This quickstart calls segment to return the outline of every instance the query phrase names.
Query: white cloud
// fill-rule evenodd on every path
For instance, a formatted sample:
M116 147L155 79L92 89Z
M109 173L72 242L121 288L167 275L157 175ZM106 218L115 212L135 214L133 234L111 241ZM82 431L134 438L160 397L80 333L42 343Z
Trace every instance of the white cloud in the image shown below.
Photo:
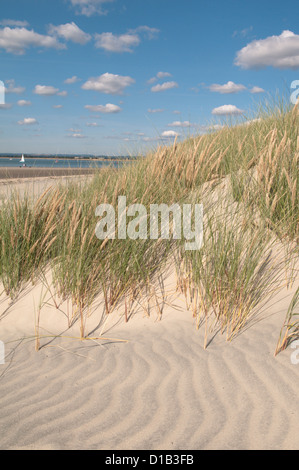
M157 81L157 77L154 77L150 78L147 82L148 84L152 84L156 82Z
M55 109L59 109L63 108L63 105L53 105L52 107Z
M74 77L69 78L64 81L65 84L73 84L81 80L76 76L72 76Z
M83 45L90 41L91 35L86 33L79 28L73 21L72 23L68 23L57 26L51 25L49 27L49 34L52 35L62 37L66 40Z
M163 109L157 108L159 109L148 109L148 113L154 113L152 114L156 113L160 113L164 112L164 109Z
M254 86L250 91L250 93L254 94L263 93L266 91L262 88L257 86Z
M24 120L20 121L18 121L18 124L21 125L31 125L36 124L38 123L36 119L34 118L27 117L29 118L24 118Z
M57 96L59 96L63 97L67 96L68 92L66 91L60 91L62 92L57 92Z
M25 90L25 88L20 86L16 86L15 84L15 80L14 79L8 80L7 79L6 84L9 86L5 87L5 92L7 93L11 93L20 94L24 92Z
M168 82L164 82L163 84L158 84L152 87L151 90L153 92L160 92L174 88L177 88L178 86L178 84L176 82L172 81Z
M135 80L128 76L123 76L117 75L107 73L95 78L91 78L86 82L82 85L82 89L87 90L91 90L96 91L107 94L111 94L118 95L122 94L125 88L135 83Z
M0 25L3 26L21 27L26 27L30 24L26 21L22 21L9 19L4 19L0 21Z
M155 83L158 79L162 79L167 77L171 77L172 75L168 72L163 72L161 71L157 73L156 76L153 77L149 79L147 83L150 84L151 84Z
M21 28L15 28L5 27L4 29L0 29L0 49L4 49L8 52L13 54L20 55L24 54L26 49L32 46L37 47L51 48L60 49L64 49L67 47L65 45L58 42L56 38L46 35L42 35L37 33L32 30L29 30L23 27Z
M96 40L95 45L96 48L101 48L107 51L120 53L123 52L133 52L132 48L138 46L140 43L140 39L138 35L130 34L125 34L117 36L110 32L106 32L108 33L96 34L95 37Z
M85 105L85 108L88 109L93 112L98 112L106 114L115 113L117 113L121 111L121 109L119 106L109 103L105 104L107 105Z
M263 120L260 118L254 118L256 119L249 120L242 124L245 125L249 125L253 123L260 122Z
M212 124L214 125L204 126L201 127L202 131L206 132L213 131L217 131L222 129L226 126L219 124Z
M128 52L133 52L133 48L138 46L141 41L140 35L145 35L147 39L153 39L160 30L146 26L140 26L134 29L131 29L124 34L119 35L115 35L111 32L105 32L101 34L95 34L95 48L101 48L109 52L119 53Z
M59 91L60 90L52 86L36 85L34 91L33 91L34 93L39 95L50 96L57 95L57 94Z
M136 33L144 33L147 37L149 39L154 39L160 31L160 30L156 28L150 27L143 25L144 26L140 26L134 29L131 29L127 32L135 34Z
M244 111L239 109L234 105L224 105L213 109L212 114L221 116L224 115L239 115L244 113Z
M256 40L250 43L238 52L234 63L244 69L260 69L269 66L282 69L295 69L299 68L299 36L290 31L283 31L281 35L277 36L271 36L265 39L260 40Z
M240 84L236 84L232 81L228 81L227 83L223 85L217 84L213 84L208 87L210 91L215 92L217 92L223 94L228 94L237 93L239 92L247 89L244 85Z
M175 131L171 130L167 131L165 131L162 133L162 137L169 138L171 138L179 136L180 134Z
M102 15L107 13L106 12L103 8L103 4L112 2L115 0L70 0L71 4L75 7L76 7L76 12L83 15L87 16L91 16L94 14L98 14Z
M185 127L183 128L190 127L192 125L189 121L175 121L172 123L167 125L170 127Z
M18 105L22 107L25 106L31 106L32 102L31 104L31 101L23 100L19 100L17 103Z
M173 76L170 73L166 72L165 72L159 71L161 72L158 72L156 76L157 76L157 78L161 79L164 78Z

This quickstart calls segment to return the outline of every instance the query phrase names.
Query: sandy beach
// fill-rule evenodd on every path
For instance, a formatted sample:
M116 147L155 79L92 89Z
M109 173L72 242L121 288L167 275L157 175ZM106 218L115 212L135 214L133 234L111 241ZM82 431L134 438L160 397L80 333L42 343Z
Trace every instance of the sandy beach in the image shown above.
M0 450L98 450L104 465L129 465L143 469L143 465L202 465L200 450L299 450L299 79L299 34L295 19L296 1L172 1L62 0L54 2L12 0L1 4L0 33L0 55L3 65L0 80ZM190 457L195 459L161 459L165 454Z
M141 299L131 306L128 324L124 319L125 306L122 302L109 316L105 313L103 296L98 298L90 310L86 323L86 330L90 339L80 341L78 321L69 328L70 308L67 302L55 306L55 294L52 290L50 280L27 286L16 301L10 301L3 293L0 299L0 338L5 348L5 363L0 366L0 389L1 399L0 422L0 449L29 449L172 450L229 449L297 449L299 445L298 425L299 409L297 394L299 383L299 366L291 363L292 350L288 349L274 358L274 352L279 332L295 287L281 291L254 317L248 327L229 344L217 330L209 335L208 348L204 350L204 326L197 330L194 319L183 295L177 292L174 272L170 270L164 276L164 291L154 285L160 308ZM39 351L35 351L35 339L37 332L41 338ZM37 330L38 314L40 318Z
M274 358L274 353L280 329L296 286L282 290L257 312L245 329L229 344L218 330L209 334L208 347L204 349L204 325L197 330L194 318L184 296L176 290L176 278L173 268L164 273L163 292L159 282L154 287L158 305L142 297L131 305L128 323L124 319L125 306L123 301L107 316L103 296L99 296L88 313L85 326L88 339L81 341L79 322L69 325L73 311L67 301L60 304L51 285L50 273L34 285L29 284L14 302L3 293L0 298L0 337L5 349L5 363L0 365L0 449L40 449L63 450L78 449L127 450L294 449L299 447L298 423L299 417L299 405L297 395L299 384L299 366L291 362L293 350L289 348ZM0 194L13 187L23 192L27 189L35 196L49 186L82 178L73 176L68 178L28 178L26 182L12 180L0 183ZM34 350L39 335L39 351Z
M0 201L9 197L10 193L18 193L22 195L28 194L30 196L37 197L49 188L60 184L65 185L76 182L78 183L83 182L91 178L95 171L91 169L80 169L58 168L54 169L42 168L10 168L0 167Z
M36 312L44 289L41 285L28 288L17 302L10 304L2 295L0 305L1 340L5 343L5 364L0 366L1 409L0 413L1 449L61 449L144 450L249 449L297 449L299 445L298 427L299 409L297 394L299 383L299 366L291 363L291 349L274 358L273 354L279 330L293 291L285 290L263 310L252 325L230 344L219 334L211 335L208 348L203 350L203 330L196 331L191 312L186 310L184 298L170 291L174 281L171 275L166 285L169 293L165 300L162 317L159 321L154 308L148 318L140 306L135 305L133 314L128 323L124 322L123 304L110 316L103 314L103 299L98 299L88 321L88 330L91 337L100 339L78 341L79 326L67 327L67 305L63 304L56 310L48 293L45 299L49 303L41 309L40 334L50 337L42 338L39 352L35 351L33 338ZM62 335L55 338L50 335Z
M32 168L26 167L22 168L6 167L0 167L0 181L5 180L31 178L52 177L73 176L84 175L88 175L92 174L96 171L91 168Z

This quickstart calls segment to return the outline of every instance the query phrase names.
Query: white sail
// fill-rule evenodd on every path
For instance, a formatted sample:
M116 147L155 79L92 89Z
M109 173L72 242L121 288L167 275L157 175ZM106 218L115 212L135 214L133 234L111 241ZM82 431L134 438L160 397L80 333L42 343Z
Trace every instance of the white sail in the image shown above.
M24 155L22 155L22 157L20 161L20 163L25 163Z

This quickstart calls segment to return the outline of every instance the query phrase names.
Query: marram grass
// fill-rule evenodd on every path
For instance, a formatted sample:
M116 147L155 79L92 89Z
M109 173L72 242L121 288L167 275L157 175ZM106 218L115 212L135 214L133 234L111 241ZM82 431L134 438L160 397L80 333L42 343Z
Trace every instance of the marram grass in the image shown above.
M118 169L107 168L97 172L93 178L80 185L75 184L48 190L36 201L14 194L0 206L0 279L7 295L15 299L27 282L35 282L46 268L51 268L56 295L62 300L68 300L74 308L73 317L80 321L81 338L86 337L85 316L96 297L100 294L104 296L106 315L120 302L124 301L126 322L130 315L128 311L133 300L146 290L169 263L173 262L178 274L178 286L186 296L198 326L204 323L207 332L213 327L219 328L229 341L247 325L261 303L285 284L285 272L291 272L292 282L296 272L287 269L298 255L299 222L298 199L299 119L297 106L290 108L278 106L273 109L260 112L259 119L223 128L205 135L192 137L168 147L160 147L146 156ZM151 204L182 204L191 200L204 203L204 242L201 250L187 253L179 240L98 240L95 234L96 223L95 210L99 204L108 203L117 208L118 196L126 196L127 204L140 203L148 209ZM292 339L299 332L293 328ZM286 247L283 256L281 247Z

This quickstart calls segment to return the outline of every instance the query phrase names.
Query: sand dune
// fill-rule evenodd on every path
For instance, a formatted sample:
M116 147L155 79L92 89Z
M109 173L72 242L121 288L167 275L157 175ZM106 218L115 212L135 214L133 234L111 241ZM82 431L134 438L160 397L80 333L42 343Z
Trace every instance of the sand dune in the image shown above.
M221 334L212 335L208 350L203 349L204 331L196 330L191 313L186 310L184 298L173 292L169 294L172 305L165 304L161 321L157 321L157 313L153 309L148 319L142 308L136 308L128 323L124 322L122 305L106 320L100 299L88 321L87 328L93 337L101 333L103 337L129 340L126 344L115 340L81 341L65 337L41 339L41 350L35 353L34 340L9 341L34 335L34 312L41 296L42 287L39 285L27 290L15 304L10 305L4 297L0 297L0 339L5 342L6 363L0 366L0 391L1 399L0 422L0 449L23 449L184 450L207 449L297 449L299 445L298 421L299 415L298 389L299 385L299 365L292 365L290 358L292 350L288 349L274 358L273 354L284 317L294 289L286 290L273 299L252 325L229 344ZM64 303L59 311L48 305L41 310L41 332L78 336L78 324L67 331L66 308Z

